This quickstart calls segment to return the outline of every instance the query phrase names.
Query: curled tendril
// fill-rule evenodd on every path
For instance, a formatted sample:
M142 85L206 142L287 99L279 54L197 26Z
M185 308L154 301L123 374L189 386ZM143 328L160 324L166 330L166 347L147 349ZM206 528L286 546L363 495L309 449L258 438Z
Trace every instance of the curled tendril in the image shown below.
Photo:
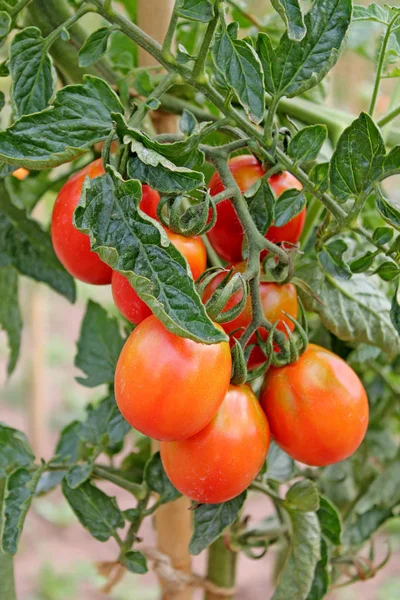
M231 270L227 271L219 269L212 272L210 270L204 274L197 282L197 288L200 296L203 294L208 284L221 272L226 274L211 296L205 304L207 312L212 319L219 323L226 323L232 321L240 315L246 304L248 296L248 290L247 283L241 273L235 273ZM231 296L237 292L241 292L241 298L235 305L227 310L224 310Z
M174 232L188 237L202 235L208 232L215 224L217 216L216 207L214 199L207 193L202 201L192 198L189 200L196 202L185 208L189 198L181 195L174 197L166 196L162 197L157 207L157 215L162 224Z

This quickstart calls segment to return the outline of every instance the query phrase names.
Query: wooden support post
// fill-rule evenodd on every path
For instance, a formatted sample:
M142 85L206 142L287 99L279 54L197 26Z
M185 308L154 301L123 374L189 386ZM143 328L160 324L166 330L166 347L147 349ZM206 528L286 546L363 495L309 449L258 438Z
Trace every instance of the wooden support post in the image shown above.
M192 519L189 500L184 497L174 502L160 507L155 515L155 524L157 535L157 547L163 553L169 555L175 568L187 573L191 572L191 558L188 547L192 531ZM174 0L138 0L138 23L140 27L162 44L167 29L174 4ZM160 133L175 133L177 127L176 116L157 111L152 115L155 128ZM161 581L163 589L163 600L192 600L192 588L187 588L177 592L168 591L166 584ZM139 66L148 66L157 65L156 60L139 47ZM159 447L157 442L153 442L153 451L157 451Z

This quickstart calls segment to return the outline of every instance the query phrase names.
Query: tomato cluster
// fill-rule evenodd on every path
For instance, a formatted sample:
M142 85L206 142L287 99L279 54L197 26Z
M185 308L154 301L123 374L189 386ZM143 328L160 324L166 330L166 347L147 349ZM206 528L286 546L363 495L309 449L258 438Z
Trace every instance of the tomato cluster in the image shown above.
M72 177L59 193L53 212L51 233L55 252L66 269L79 280L94 284L111 284L115 303L123 315L136 326L121 352L115 374L115 396L122 414L131 425L144 434L161 441L161 457L168 476L178 490L199 503L217 503L231 499L247 488L260 471L267 455L271 434L277 444L295 459L310 465L323 466L342 460L354 452L364 437L368 422L368 401L364 388L354 371L341 359L325 349L311 345L295 364L269 370L265 377L259 401L249 385L230 386L232 363L229 343L204 344L180 337L167 330L140 298L124 276L114 271L90 250L89 238L74 227L72 220L85 178L102 176L104 170L99 159ZM201 298L206 303L229 272L244 272L246 265L242 260L243 230L229 199L217 204L217 222L209 233L209 239L220 256L232 264L212 278ZM293 330L298 313L298 300L295 285L260 282L260 298L265 317L285 333ZM205 246L200 238L182 236L165 229L168 237L186 259L195 280L206 270L207 257ZM229 166L241 190L246 191L265 171L253 156L240 156L231 160ZM265 236L276 243L285 242L296 243L300 237L305 215L305 210L282 228L270 227ZM222 326L232 340L239 339L252 319L251 301L247 299L242 313ZM153 218L157 218L158 193L144 184L140 209ZM270 177L270 184L277 195L292 187L300 189L300 183L287 172ZM250 369L266 361L254 333L249 343L254 345L248 363ZM224 309L229 310L241 301L243 291L232 294ZM210 181L211 194L215 195L223 189L217 174ZM258 333L264 341L268 334L261 329Z

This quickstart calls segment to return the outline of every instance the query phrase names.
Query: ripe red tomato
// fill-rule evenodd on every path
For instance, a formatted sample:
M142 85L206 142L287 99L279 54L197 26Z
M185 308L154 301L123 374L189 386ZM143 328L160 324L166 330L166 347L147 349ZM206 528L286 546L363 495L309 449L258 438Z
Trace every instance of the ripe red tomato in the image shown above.
M298 316L298 298L295 286L291 283L282 285L263 281L260 285L260 295L264 316L272 323L279 321L277 329L286 333L285 322L289 328L291 332L294 328L294 324L284 313L291 315L295 320ZM247 299L245 307L241 314L233 320L221 325L227 334L234 332L232 337L239 339L241 335L250 323L252 316L251 301L250 296ZM249 368L254 368L262 364L267 359L258 346L252 350L248 364ZM208 300L219 284L227 274L223 272L213 279L204 291L202 299L204 303ZM243 293L239 291L232 295L225 307L223 312L237 305L240 301ZM244 272L247 263L242 262L233 267L234 272ZM258 332L265 341L269 334L263 329ZM251 338L249 344L257 344L257 338L255 334Z
M230 387L218 412L210 423L196 435L186 440L161 443L161 457L166 472L173 485L183 494L197 502L204 503L220 503L234 498L246 489L257 475L265 461L269 446L270 438L268 423L256 397L248 385Z
M139 297L129 282L126 277L115 271L112 276L112 291L114 302L121 313L131 322L137 325L146 318L152 314L150 309ZM167 235L176 248L181 252L188 262L194 279L197 279L201 273L205 270L207 261L207 255L205 246L200 237L187 237L174 233L166 228Z
M209 240L218 254L228 262L238 262L242 260L242 249L244 234L241 224L229 199L217 204L217 222L208 234ZM246 191L266 173L258 161L253 155L243 155L232 158L229 162L229 167L242 192ZM294 244L299 240L304 224L306 208L288 223L282 227L271 226L264 237L276 243L284 241ZM295 177L288 172L272 175L269 182L277 197L287 189L293 188L301 189L301 184ZM218 173L214 173L209 183L210 192L213 197L224 189Z
M87 283L99 285L109 284L111 282L112 270L108 265L104 263L96 253L91 251L89 237L76 229L72 222L74 211L79 202L83 184L86 177L95 178L105 173L100 158L72 176L60 191L55 203L52 216L51 231L53 245L56 255L68 272L76 278Z
M120 354L115 375L115 392L117 403L125 419L135 428L146 435L159 440L175 440L188 438L202 429L212 420L223 400L229 385L231 373L231 356L228 342L213 344L198 343L171 333L152 315L146 319L132 332Z
M296 460L312 466L324 466L341 461L353 454L363 440L367 429L369 412L368 401L364 387L355 372L339 357L324 348L311 344L296 363L280 368L272 368L266 375L260 397L260 401L269 421L272 435L278 445Z
M52 240L55 252L60 261L71 275L87 283L102 285L111 283L112 269L100 259L98 255L90 250L90 242L88 236L78 231L73 225L72 220L74 211L79 201L85 177L95 178L105 174L101 159L98 159L71 177L60 191L56 200L53 211L51 227ZM140 206L144 212L155 218L155 209L159 201L159 194L144 184L142 190L142 198Z

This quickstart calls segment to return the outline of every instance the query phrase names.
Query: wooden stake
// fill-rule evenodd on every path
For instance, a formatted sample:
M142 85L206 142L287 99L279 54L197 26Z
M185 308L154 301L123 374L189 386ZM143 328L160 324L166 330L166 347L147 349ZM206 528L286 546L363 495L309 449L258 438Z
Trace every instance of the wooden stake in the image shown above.
M191 573L191 558L188 547L192 531L192 518L190 509L190 501L186 498L182 498L159 508L155 515L155 524L157 535L157 546L160 551L170 556L174 567L187 573ZM167 30L174 4L174 0L138 0L138 25L161 44ZM176 116L157 111L152 114L155 129L160 133L175 133L177 126ZM161 581L163 589L163 600L192 600L192 590L189 588L173 593L167 590L165 584ZM159 64L152 57L139 47L139 66L150 66ZM159 447L158 442L153 442L153 452L157 451Z

